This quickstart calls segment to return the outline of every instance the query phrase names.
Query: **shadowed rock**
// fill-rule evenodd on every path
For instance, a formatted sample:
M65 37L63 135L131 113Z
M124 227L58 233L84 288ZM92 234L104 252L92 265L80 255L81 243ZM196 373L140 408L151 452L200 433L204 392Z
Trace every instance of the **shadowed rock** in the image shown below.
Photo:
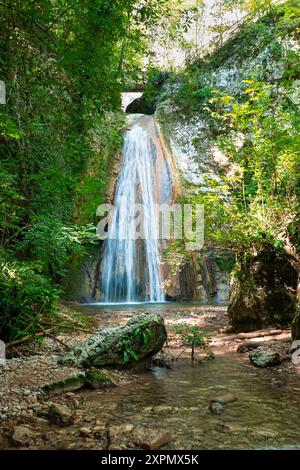
M252 331L270 326L281 327L285 327L290 325L295 314L296 308L296 291L298 275L293 258L285 253L276 251L270 244L263 247L259 248L246 258L240 261L236 267L237 271L231 282L230 297L228 308L228 315L232 326L235 331Z
M160 351L167 338L167 335L163 319L159 314L153 313L143 313L132 318L123 326L113 328L111 327L97 332L86 340L76 346L58 361L64 365L75 365L80 367L127 366L151 357Z

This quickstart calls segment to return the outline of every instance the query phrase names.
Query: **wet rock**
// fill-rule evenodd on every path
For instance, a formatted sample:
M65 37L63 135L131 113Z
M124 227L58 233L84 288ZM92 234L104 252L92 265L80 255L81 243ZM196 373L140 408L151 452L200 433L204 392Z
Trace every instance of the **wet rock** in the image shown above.
M43 436L44 440L49 441L53 441L56 435L57 434L53 431L49 431L45 433L44 434Z
M103 371L95 369L90 369L92 370L87 371L85 375L85 385L94 389L98 389L109 386L115 386L115 383L114 383L112 378L108 373L107 371Z
M109 448L112 449L116 449L125 448L126 446L127 441L126 437L128 434L135 427L131 424L129 429L126 429L126 425L110 425L109 427L108 434Z
M152 450L159 449L171 441L172 437L171 433L166 431L162 431L159 429L155 429L142 426L135 426L129 422L121 425L111 425L109 428L109 449L117 449L134 448Z
M137 426L128 437L134 446L140 448L148 450L155 450L159 449L170 442L172 440L172 436L170 432L165 432L153 429L151 429L141 426Z
M108 431L106 430L102 430L101 432L99 431L94 431L93 434L94 439L97 441L97 449L100 450L107 450L109 446L109 442Z
M257 439L262 440L269 440L278 437L278 433L275 432L270 430L256 430L252 433Z
M49 424L47 419L46 419L39 417L36 417L32 418L37 425L47 425Z
M128 411L137 412L140 410L140 406L137 404L129 402L124 402L126 403L123 403L122 407L124 411Z
M158 435L153 439L149 442L149 449L151 450L155 450L159 449L170 442L172 440L172 436L170 432L167 432L160 435Z
M12 440L13 444L17 446L29 446L31 443L35 435L33 431L29 428L25 426L17 426L13 429Z
M227 425L223 423L216 423L216 428L215 426L216 431L224 433L232 431L231 430L231 428Z
M272 378L271 383L271 387L276 390L282 390L286 387L286 383L278 379L274 378Z
M80 389L84 386L85 382L85 372L80 372L73 375L63 380L57 381L50 383L42 387L42 391L47 394L52 395L60 394L68 392L72 392Z
M65 405L63 404L53 403L49 405L48 412L49 419L51 423L56 424L63 427L72 425L73 424L74 418L72 411Z
M258 367L264 368L266 367L270 367L278 365L281 361L279 353L269 350L259 350L261 351L256 351L250 354L249 358L251 363Z
M209 409L212 413L218 415L223 413L224 412L224 408L223 404L216 402L214 402L210 404Z
M231 393L226 393L228 394L221 395L211 400L210 399L211 403L218 403L222 405L233 402L237 401L238 399L236 396Z
M75 347L58 361L64 365L75 365L81 367L99 367L109 365L119 365L128 366L152 356L159 352L162 348L167 338L167 335L163 319L158 313L142 313L131 318L126 325L119 327L110 327L96 333ZM146 334L147 341L144 340Z

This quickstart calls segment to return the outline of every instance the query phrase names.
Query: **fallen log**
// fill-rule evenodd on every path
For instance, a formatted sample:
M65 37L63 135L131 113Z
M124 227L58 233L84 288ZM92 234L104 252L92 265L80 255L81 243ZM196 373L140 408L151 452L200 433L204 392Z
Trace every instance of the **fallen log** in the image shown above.
M132 365L138 361L143 361L148 359L159 352L162 348L166 340L167 335L163 319L158 313L142 313L131 318L125 325L118 327L110 327L103 330L96 331L93 335L79 343L58 360L61 365L73 365L79 367L128 366Z
M240 333L229 335L222 336L222 334L221 334L215 339L219 339L223 341L229 341L239 339L243 340L244 339L249 339L258 338L266 336L272 336L279 335L283 333L290 333L289 329L267 329L263 330L258 330L253 332L247 333Z

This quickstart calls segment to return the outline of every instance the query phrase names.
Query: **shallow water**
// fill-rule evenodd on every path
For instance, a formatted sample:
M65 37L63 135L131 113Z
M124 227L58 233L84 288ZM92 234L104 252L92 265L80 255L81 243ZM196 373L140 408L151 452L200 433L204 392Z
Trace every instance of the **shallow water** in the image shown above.
M177 362L172 370L157 368L140 376L137 383L130 384L105 391L93 391L84 393L84 401L90 415L103 419L109 419L110 424L129 423L158 428L172 432L173 439L167 448L174 449L253 449L257 447L291 445L300 444L300 380L282 377L278 372L276 378L281 380L282 385L274 387L274 370L259 370L245 363L237 353L223 353L214 360L192 367L187 359ZM224 412L220 415L213 415L209 409L209 400L228 392L233 393L239 400L224 405Z
M155 432L168 431L172 434L172 440L163 448L174 449L237 449L280 448L284 446L300 446L300 376L289 372L283 367L259 369L251 365L247 356L230 351L223 346L215 346L213 350L216 356L214 360L203 362L197 362L192 366L188 352L182 355L179 360L173 361L171 369L155 367L151 370L137 374L132 382L121 384L116 387L97 390L80 389L70 400L77 399L76 412L78 419L73 426L55 430L55 437L34 443L36 447L42 449L85 448L98 449L97 439L84 439L80 434L79 429L84 426L91 428L100 424L110 429L110 436L112 428L123 430L110 448L124 448L130 442L130 434L125 430L136 425L151 429ZM115 306L101 305L78 306L79 310L88 314L94 314L99 320L99 326L103 327L126 321L135 312L154 310L162 313L169 329L174 321L197 321L203 330L212 333L227 324L226 309L219 306L202 306L188 302L175 303L170 302L162 304L119 305ZM223 414L215 415L209 410L210 400L229 393L235 395L238 401L225 404ZM36 422L35 429L41 435L49 430L48 424ZM177 356L180 351L176 342L172 344L171 334L168 351ZM6 442L1 448L9 446Z
M131 424L157 428L172 432L173 439L167 447L171 449L251 449L263 447L279 447L285 445L300 445L300 378L274 369L258 369L249 363L247 358L235 352L230 352L223 348L215 348L215 360L192 365L187 355L178 361L174 361L172 369L162 368L155 368L138 376L137 382L106 390L84 392L84 404L90 415L115 425ZM206 311L200 303L182 302L168 302L163 304L118 305L112 306L82 306L81 310L100 314L104 312L110 316L118 315L120 310L130 315L132 311L159 311L168 320L181 312L200 318ZM209 409L210 400L226 393L231 393L238 397L237 401L224 405L224 413L215 416ZM212 331L218 329L218 324L211 324L207 318L203 328ZM210 306L214 313L221 307Z
M157 312L161 313L178 309L186 308L190 309L194 307L205 306L224 306L225 304L212 297L209 302L205 301L198 301L194 302L188 301L175 301L153 302L129 302L125 303L121 302L93 302L82 304L78 304L74 307L79 310L83 312L94 313L105 311L110 312L113 316L113 312L123 311L134 312L138 313L147 311L148 312Z

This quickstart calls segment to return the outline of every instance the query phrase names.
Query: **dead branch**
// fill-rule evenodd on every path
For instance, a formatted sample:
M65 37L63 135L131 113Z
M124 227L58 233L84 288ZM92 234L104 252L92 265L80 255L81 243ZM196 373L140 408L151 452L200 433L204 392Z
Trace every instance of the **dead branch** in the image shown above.
M37 337L41 337L45 336L45 333L47 333L51 332L51 329L49 329L37 333L33 335L29 335L18 340L13 341L6 344L6 348L10 348L16 346L20 344L22 344L31 340L33 340Z

